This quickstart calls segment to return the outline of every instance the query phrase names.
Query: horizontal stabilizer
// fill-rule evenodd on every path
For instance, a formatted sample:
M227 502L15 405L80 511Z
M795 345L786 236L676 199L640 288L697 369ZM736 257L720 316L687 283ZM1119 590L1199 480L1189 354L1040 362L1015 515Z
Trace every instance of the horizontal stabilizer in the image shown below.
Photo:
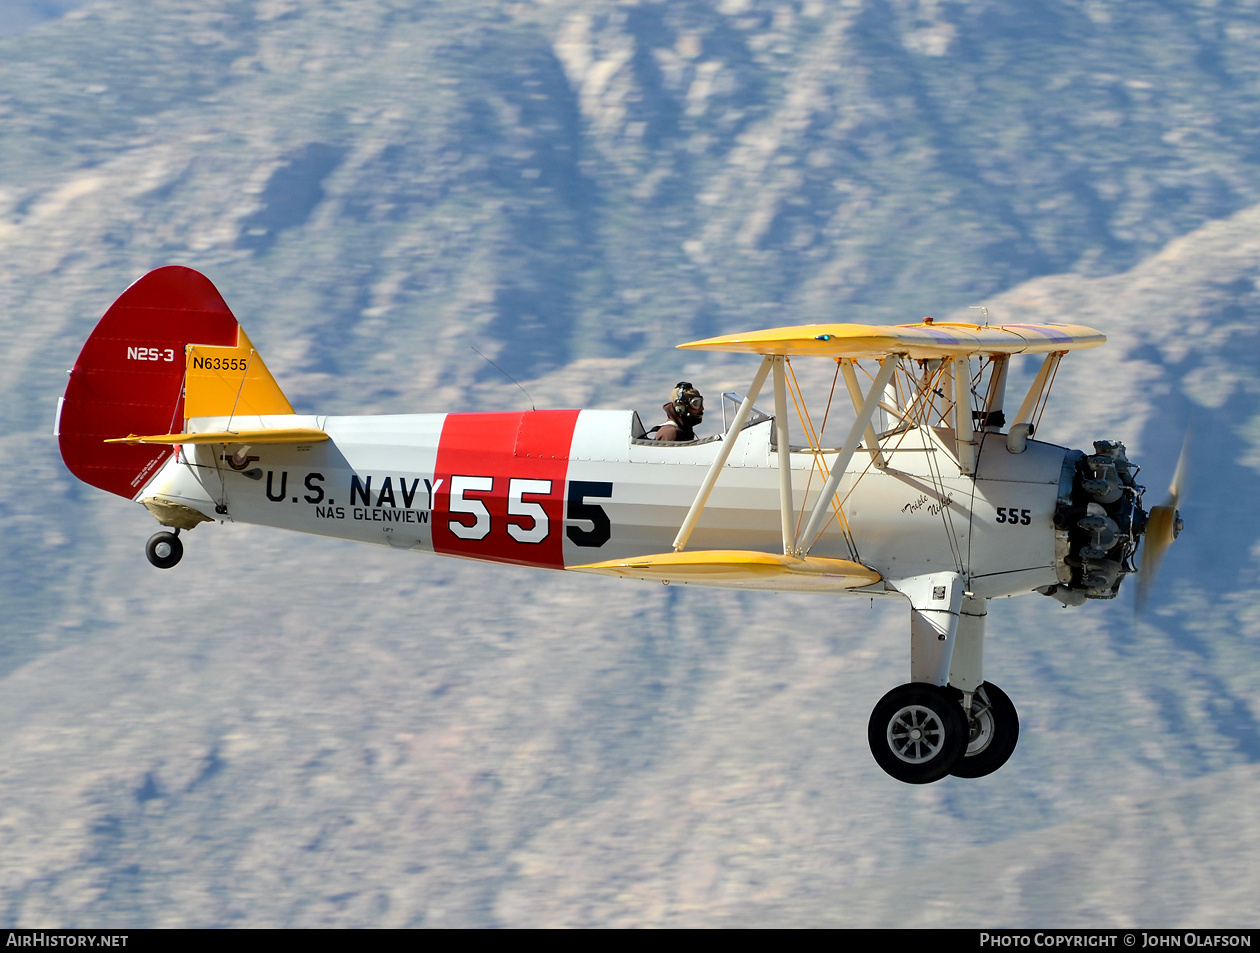
M815 325L779 328L723 336L677 345L683 349L754 353L764 355L806 356L811 355L838 358L880 358L892 355L907 355L914 359L932 359L979 354L1049 353L1097 347L1105 343L1106 335L1094 329L1075 325L1021 325L987 326L942 322L893 326L846 324Z
M242 444L258 445L275 444L302 444L326 441L330 436L322 430L310 428L227 431L199 433L179 433L145 436L130 435L126 437L109 439L104 443L123 443L131 445L171 445Z
M756 551L730 550L672 552L565 567L570 570L639 579L733 588L780 590L839 590L856 589L879 583L882 577L874 570L853 561L810 556L802 558Z

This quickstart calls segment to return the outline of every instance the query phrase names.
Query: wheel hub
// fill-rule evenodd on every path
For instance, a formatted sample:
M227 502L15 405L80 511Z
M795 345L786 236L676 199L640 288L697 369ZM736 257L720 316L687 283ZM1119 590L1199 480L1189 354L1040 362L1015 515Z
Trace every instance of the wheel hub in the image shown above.
M945 728L936 712L924 706L910 705L898 710L889 721L886 734L889 747L896 757L905 763L920 764L929 761L939 753L945 741Z
M977 693L973 700L971 710L968 714L969 740L965 756L973 756L985 750L993 740L994 734L994 722L990 704Z

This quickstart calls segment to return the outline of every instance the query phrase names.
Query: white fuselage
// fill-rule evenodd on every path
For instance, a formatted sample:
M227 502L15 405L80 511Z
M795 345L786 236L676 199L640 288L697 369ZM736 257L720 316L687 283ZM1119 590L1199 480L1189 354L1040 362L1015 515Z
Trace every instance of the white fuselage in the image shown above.
M263 445L238 451L235 462L222 445L184 446L139 494L193 507L207 516L413 550L555 568L668 552L721 442L717 439L667 445L633 438L633 411L584 410L489 414L438 414L361 417L287 416L232 421L239 429L307 427L325 430L328 441L306 445ZM1065 449L1029 440L1023 453L1010 453L1003 434L975 434L979 448L975 478L960 473L951 431L917 428L883 441L887 466L878 469L864 450L854 456L837 495L849 533L833 517L811 554L854 559L892 580L936 572L959 572L977 597L1019 594L1057 582L1054 519ZM779 466L770 419L743 428L686 548L783 551ZM795 448L790 453L795 526L807 519L826 478L819 468L836 454ZM229 427L224 417L189 420L190 431L217 431Z

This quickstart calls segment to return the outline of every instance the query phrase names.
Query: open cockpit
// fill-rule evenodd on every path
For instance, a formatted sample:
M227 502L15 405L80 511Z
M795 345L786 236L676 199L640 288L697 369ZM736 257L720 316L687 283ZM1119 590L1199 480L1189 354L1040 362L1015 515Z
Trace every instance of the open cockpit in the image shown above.
M721 441L730 430L744 397L733 391L722 392L720 403L722 415L721 431L687 441L656 440L644 425L638 411L632 412L630 440L633 444L663 447L694 446ZM739 429L744 430L762 423L773 420L773 415L765 412L754 406Z

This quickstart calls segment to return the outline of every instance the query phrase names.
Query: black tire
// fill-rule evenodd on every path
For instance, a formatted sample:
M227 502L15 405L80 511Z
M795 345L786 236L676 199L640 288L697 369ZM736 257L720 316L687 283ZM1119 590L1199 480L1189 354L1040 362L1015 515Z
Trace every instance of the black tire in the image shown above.
M149 539L146 546L146 555L151 564L160 569L168 569L173 567L181 560L183 553L183 547L181 542L175 534L167 532L159 532Z
M926 683L911 683L894 689L886 694L873 709L868 728L868 741L875 760L887 774L905 783L918 784L934 782L948 775L965 750L968 733L961 706L946 690Z
M951 772L955 777L976 778L991 774L1007 762L1017 745L1019 731L1018 714L1009 697L993 683L984 682L973 696L971 711L969 715L969 742L963 757L956 762Z

